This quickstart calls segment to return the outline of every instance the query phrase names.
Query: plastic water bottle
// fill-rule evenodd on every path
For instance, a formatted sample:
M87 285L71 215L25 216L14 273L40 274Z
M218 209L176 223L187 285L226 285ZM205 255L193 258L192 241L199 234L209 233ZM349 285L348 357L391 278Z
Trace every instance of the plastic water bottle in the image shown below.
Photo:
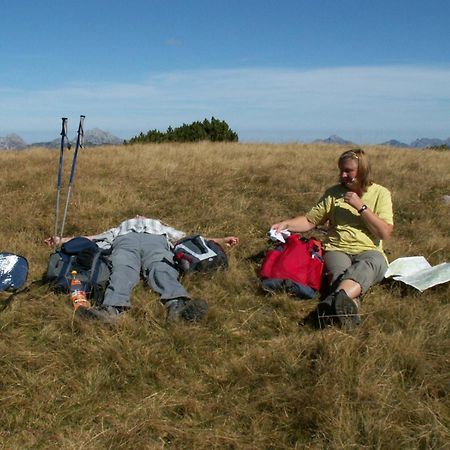
M80 307L88 308L91 306L89 301L87 299L86 293L83 288L82 282L77 276L77 271L73 270L71 273L72 277L70 287L70 294L74 310L76 310Z

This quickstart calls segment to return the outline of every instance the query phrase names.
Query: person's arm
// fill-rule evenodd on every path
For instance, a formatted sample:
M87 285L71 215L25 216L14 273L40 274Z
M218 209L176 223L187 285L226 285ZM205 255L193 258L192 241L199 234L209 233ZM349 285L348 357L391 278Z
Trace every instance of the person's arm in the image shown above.
M391 237L393 230L393 225L387 223L383 220L378 217L373 211L367 208L360 214L364 222L368 228L374 235L383 240L389 239Z
M360 215L365 224L372 234L379 238L383 240L389 239L393 231L393 225L388 223L382 219L374 212L369 208L364 205L364 203L357 193L350 191L344 195L344 201L350 205L354 208L359 212L360 211ZM362 211L361 212L362 207L366 207Z
M239 244L239 237L233 236L225 236L227 237L217 238L206 238L207 240L211 240L223 247L233 247Z
M321 225L327 221L328 217L330 198L328 191L323 195L319 200L315 206L308 212L304 215L302 215L273 224L271 227L275 232L280 233L284 230L287 230L291 232L298 232L300 233L309 231L315 228L316 226Z
M74 238L74 236L66 237L50 236L44 240L44 244L45 244L50 247L56 247L61 245L65 243ZM90 240L93 240L95 236L82 236Z
M304 232L309 231L315 228L315 224L309 222L306 216L297 216L297 217L279 222L272 225L271 228L272 229L279 233L284 230L288 230L292 232Z

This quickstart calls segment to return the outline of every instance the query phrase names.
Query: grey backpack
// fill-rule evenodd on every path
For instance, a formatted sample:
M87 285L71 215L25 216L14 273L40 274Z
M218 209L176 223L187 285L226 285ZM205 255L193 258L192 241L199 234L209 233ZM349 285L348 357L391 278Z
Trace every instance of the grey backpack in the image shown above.
M208 240L199 235L193 235L185 238L177 242L173 250L175 255L174 259L179 269L182 273L197 272L208 272L228 268L228 262L227 256L221 246L212 240Z

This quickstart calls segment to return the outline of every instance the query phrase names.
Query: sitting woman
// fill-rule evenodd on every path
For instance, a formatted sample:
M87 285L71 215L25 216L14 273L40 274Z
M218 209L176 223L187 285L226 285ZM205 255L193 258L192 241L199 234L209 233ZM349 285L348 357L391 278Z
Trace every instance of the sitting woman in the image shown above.
M328 237L324 243L325 255L325 275L331 293L318 304L318 316L335 316L340 324L351 327L360 324L359 306L358 297L367 292L370 286L381 281L388 267L387 259L382 248L382 241L390 237L393 230L393 216L391 194L386 188L372 182L368 157L362 149L354 149L342 153L338 161L340 183L327 189L317 204L305 215L282 221L271 226L276 231L288 230L292 232L306 232L329 221Z

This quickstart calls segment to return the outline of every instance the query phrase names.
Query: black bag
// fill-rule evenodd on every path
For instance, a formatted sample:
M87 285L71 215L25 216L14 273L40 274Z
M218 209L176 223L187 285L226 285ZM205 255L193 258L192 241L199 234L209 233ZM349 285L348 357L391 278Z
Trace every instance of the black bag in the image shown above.
M207 240L199 235L193 235L185 238L177 242L173 250L175 255L174 259L179 269L183 273L196 272L208 272L228 267L228 260L224 251L220 245L211 240Z
M81 280L84 289L88 298L92 303L101 304L111 274L112 266L109 256L110 251L106 252L100 249L96 243L84 237L75 237L61 246L60 248L50 255L47 271L44 277L44 281L50 283L55 291L59 293L70 293L71 271L77 271L77 277Z

